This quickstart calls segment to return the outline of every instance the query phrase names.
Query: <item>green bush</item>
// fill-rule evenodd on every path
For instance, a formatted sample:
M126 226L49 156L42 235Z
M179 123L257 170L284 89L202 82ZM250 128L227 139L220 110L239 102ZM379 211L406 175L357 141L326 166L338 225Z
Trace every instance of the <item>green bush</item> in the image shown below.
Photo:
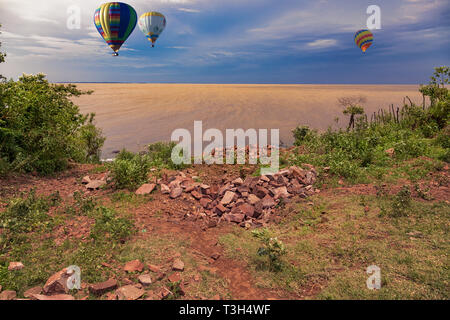
M131 220L122 217L118 217L114 210L106 207L101 206L96 209L95 225L92 227L91 234L92 238L97 241L107 239L111 239L117 241L123 241L129 237L134 231L134 226Z
M269 233L266 228L259 230L255 230L251 232L253 236L258 239L262 242L263 246L258 249L258 256L267 256L268 258L269 270L277 272L282 270L283 264L281 257L287 253L286 249L284 245L281 241L276 238L270 237Z
M118 156L115 161L110 164L111 174L114 183L117 189L127 189L132 190L137 188L148 180L148 176L151 165L149 159L147 155L133 154L125 150L123 150Z
M79 108L71 101L72 97L90 93L80 91L73 85L50 84L42 73L37 75L24 75L17 81L5 81L0 83L0 157L4 166L6 162L9 171L36 171L46 175L65 169L70 159L80 162L98 161L100 150L104 141L100 130L93 125L94 115L80 115Z
M148 156L153 167L167 168L175 170L181 170L187 166L183 164L177 165L172 162L172 151L176 144L175 142L158 142L148 146Z

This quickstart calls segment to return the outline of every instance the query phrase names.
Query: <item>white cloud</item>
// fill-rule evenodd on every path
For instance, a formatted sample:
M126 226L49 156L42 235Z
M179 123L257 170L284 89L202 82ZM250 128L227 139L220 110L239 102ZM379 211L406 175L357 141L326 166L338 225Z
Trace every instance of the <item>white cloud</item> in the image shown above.
M338 42L334 39L319 39L308 43L307 45L308 47L320 49L325 48L336 46Z

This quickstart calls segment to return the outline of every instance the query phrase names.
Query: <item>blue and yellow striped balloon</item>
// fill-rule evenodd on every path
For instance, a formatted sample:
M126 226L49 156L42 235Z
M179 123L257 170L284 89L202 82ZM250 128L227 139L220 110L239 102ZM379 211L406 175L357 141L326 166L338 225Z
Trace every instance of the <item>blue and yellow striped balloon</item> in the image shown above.
M355 35L354 39L357 46L365 53L368 48L372 45L374 38L372 32L366 29L362 29L364 30L359 30Z
M137 13L130 5L118 2L103 3L95 12L94 17L94 24L102 37L112 49L117 57L120 48L133 31L136 26L137 20Z

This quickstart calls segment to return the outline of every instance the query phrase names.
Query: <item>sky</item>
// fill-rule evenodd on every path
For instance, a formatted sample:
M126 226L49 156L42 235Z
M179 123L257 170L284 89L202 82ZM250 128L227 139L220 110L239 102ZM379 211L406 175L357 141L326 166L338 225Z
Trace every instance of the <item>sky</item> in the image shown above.
M156 48L152 48L137 26L121 50L119 58L114 56L93 25L93 13L103 1L89 0L0 0L0 14L2 51L7 53L6 63L0 65L0 74L15 79L23 73L45 73L52 82L137 82L172 83L233 83L378 84L415 84L427 82L435 66L450 65L450 0L217 0L122 0L136 9L138 16L147 11L159 11L167 17L167 27L156 44ZM356 31L367 27L367 6L376 4L381 8L381 30L372 30L376 39L365 55L356 46L353 39ZM80 8L80 29L68 29L67 22L71 5Z

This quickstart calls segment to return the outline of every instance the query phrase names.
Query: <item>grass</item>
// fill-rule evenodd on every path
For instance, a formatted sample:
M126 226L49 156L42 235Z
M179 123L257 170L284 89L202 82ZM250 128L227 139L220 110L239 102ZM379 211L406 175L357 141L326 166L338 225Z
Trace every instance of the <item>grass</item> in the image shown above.
M448 299L450 295L449 289L448 254L449 250L448 231L449 205L444 203L428 203L412 201L409 216L394 218L380 216L378 205L380 200L373 196L366 196L363 202L356 196L331 196L324 197L319 195L307 200L315 202L313 206L303 203L285 208L286 219L280 224L270 226L268 231L286 244L287 255L283 259L283 272L271 272L266 263L257 253L260 243L251 236L249 231L237 228L233 232L221 237L220 242L226 249L227 257L245 261L252 272L258 285L262 287L289 291L299 296L305 295L305 288L321 288L309 298L332 299ZM382 287L379 291L368 290L366 286L367 275L366 268L373 264L381 267ZM371 211L365 212L364 207L368 204ZM409 234L420 235L417 239Z

